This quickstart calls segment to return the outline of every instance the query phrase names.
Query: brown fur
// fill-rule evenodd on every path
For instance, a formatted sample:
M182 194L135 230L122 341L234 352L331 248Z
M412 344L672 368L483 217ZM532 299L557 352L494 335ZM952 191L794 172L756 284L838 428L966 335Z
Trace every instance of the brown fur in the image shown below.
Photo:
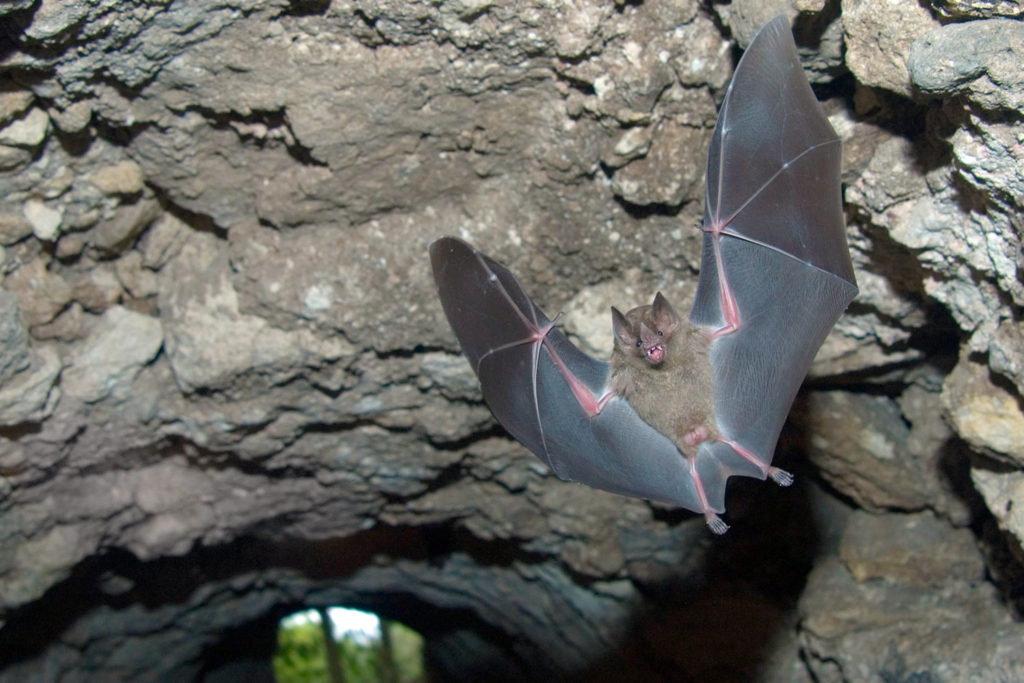
M713 415L713 397L712 374L708 356L710 337L707 330L693 326L686 320L680 320L659 294L654 305L638 306L623 316L613 308L613 320L616 332L615 346L611 358L612 371L611 389L630 403L640 417L673 440L684 454L693 455L701 441L718 438L719 434ZM664 359L659 365L650 363L635 342L640 339L641 323L656 332L661 328L663 333Z

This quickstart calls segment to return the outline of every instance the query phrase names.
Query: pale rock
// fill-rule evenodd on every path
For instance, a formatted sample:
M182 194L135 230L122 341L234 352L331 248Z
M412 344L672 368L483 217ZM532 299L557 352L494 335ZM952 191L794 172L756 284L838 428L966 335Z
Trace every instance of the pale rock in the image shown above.
M972 446L1019 467L1024 466L1024 418L1018 397L991 381L989 366L974 362L966 357L961 357L960 361L946 379L942 390L942 405L947 418L956 432Z
M61 395L61 389L55 385L62 368L62 363L56 347L51 345L41 345L33 350L30 366L16 374L0 386L0 425L9 426L32 422L40 422L52 414Z
M88 403L94 403L110 396L117 400L123 400L130 395L131 384L144 366L151 362L160 350L163 340L162 330L159 320L153 317L137 313L120 306L113 306L103 313L93 330L71 356L62 379L62 385L67 394L75 396Z
M63 216L62 211L52 207L39 200L29 199L23 206L23 215L31 225L33 234L40 240L51 242L55 240L59 234Z
M141 299L153 296L157 293L158 287L156 273L143 266L143 256L137 251L133 250L126 253L115 262L115 272L119 281L126 291L134 298Z
M33 41L49 41L56 38L76 25L87 17L90 9L90 3L68 2L64 0L40 0L32 17L32 21L25 30L25 35Z
M225 254L216 249L216 240L208 234L195 233L173 262L160 272L160 304L165 333L167 354L176 379L184 391L223 390L244 376L253 375L275 384L284 382L302 372L306 367L341 358L353 352L352 346L336 335L322 338L303 328L289 332L270 326L264 318L243 313L239 309L238 296L230 280L230 268Z
M26 90L12 90L10 91L0 92L0 126L6 126L7 124L20 116L30 107L35 98L33 92Z
M38 108L33 108L22 118L13 120L0 130L0 144L9 145L17 147L33 148L38 146L45 140L50 124L49 118L45 112Z
M147 230L141 236L138 248L142 252L144 266L153 270L159 270L178 253L190 234L191 228L176 216L169 212L165 212L156 218Z
M105 193L109 195L132 195L141 192L144 187L144 178L141 168L133 161L127 160L100 169L92 173L89 177L89 181Z
M48 269L46 264L42 258L36 258L20 267L7 277L4 283L5 288L17 295L20 308L26 323L30 329L36 325L50 322L72 299L72 289L61 275Z
M1024 58L1024 22L1000 18L949 24L935 29L917 39L910 50L908 63L914 85L926 94L948 96L962 94L983 108L992 110L1003 109L1021 111L1024 107L1024 71L1020 68Z
M73 103L64 109L50 109L49 114L52 121L62 132L69 134L76 134L81 132L90 124L92 117L92 105L90 101L84 100Z
M5 245L12 245L33 234L33 225L29 220L22 215L14 213L0 213L0 244Z
M939 588L949 580L980 581L985 573L984 562L976 547L973 535L966 529L955 529L929 512L908 515L886 514L877 515L855 510L848 520L839 548L839 557L859 583L881 578L896 581L922 589Z
M1015 536L1018 543L1024 544L1024 472L1019 471L1001 472L972 467L971 472L971 479L979 493L982 495L989 510L998 522L1001 528Z
M114 216L107 220L103 221L92 230L90 240L93 245L105 253L118 253L130 247L135 238L162 213L159 203L154 199L146 198L133 203L120 206Z
M115 270L107 263L96 265L93 269L80 275L71 281L72 293L73 298L87 310L91 312L100 313L108 309L120 300L123 290Z
M0 386L4 385L9 379L29 366L30 362L28 335L17 304L17 299L13 294L0 290Z
M846 64L860 82L866 85L883 88L909 97L913 92L907 62L913 41L941 25L926 8L917 3L899 2L873 2L865 0L842 0L842 16L846 49Z

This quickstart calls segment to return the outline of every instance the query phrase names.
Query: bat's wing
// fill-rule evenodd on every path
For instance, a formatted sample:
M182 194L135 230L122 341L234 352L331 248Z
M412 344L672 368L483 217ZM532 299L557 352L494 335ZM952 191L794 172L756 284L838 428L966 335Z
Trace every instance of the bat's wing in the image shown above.
M827 121L803 73L786 18L779 15L760 30L741 59L722 106L708 155L703 261L697 295L690 317L692 323L721 331L711 344L710 357L713 372L715 417L724 440L702 444L697 460L697 471L706 471L705 485L711 488L712 475L723 479L734 474L765 478L786 415L819 346L857 291L845 235L840 186L841 142Z
M506 268L457 238L445 237L431 243L430 252L434 276L445 313L469 361L480 380L484 398L498 420L515 437L549 465L558 477L621 494L665 502L700 512L707 510L675 444L640 418L626 401L616 397L605 400L598 411L598 403L605 397L610 368L607 362L595 360L575 347L527 295L517 280Z

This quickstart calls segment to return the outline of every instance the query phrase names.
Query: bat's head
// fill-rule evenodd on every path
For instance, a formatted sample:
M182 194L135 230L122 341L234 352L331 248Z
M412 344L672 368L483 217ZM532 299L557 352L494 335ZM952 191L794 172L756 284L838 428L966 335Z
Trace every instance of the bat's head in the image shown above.
M678 324L678 318L668 302L659 291L652 305L644 305L632 309L624 315L612 307L613 329L617 346L628 355L642 359L651 366L659 366L664 362L668 343Z

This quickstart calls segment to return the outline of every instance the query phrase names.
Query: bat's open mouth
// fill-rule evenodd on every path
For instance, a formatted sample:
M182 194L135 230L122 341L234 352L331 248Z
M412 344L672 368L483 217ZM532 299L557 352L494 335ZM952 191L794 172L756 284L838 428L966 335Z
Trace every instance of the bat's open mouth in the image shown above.
M659 344L646 350L646 355L648 362L655 365L659 364L663 361L665 352L663 345Z

